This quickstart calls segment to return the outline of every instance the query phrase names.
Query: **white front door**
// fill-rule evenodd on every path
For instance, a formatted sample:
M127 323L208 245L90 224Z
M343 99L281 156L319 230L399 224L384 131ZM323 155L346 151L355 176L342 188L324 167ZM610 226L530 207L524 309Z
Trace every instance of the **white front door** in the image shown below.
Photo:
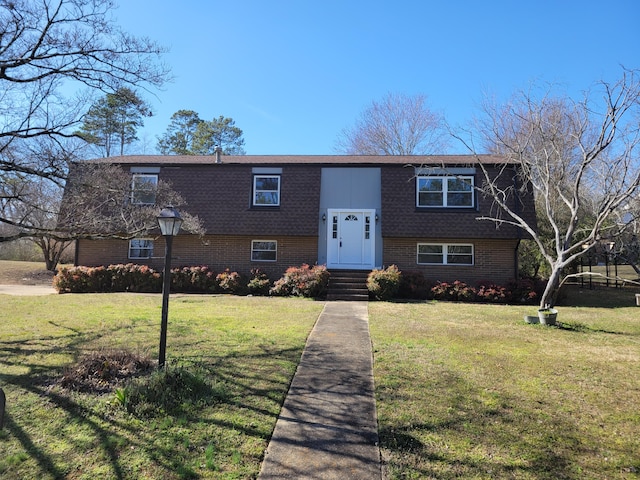
M327 227L327 268L341 268L366 269L373 268L375 252L374 244L375 240L375 210L347 210L329 209Z

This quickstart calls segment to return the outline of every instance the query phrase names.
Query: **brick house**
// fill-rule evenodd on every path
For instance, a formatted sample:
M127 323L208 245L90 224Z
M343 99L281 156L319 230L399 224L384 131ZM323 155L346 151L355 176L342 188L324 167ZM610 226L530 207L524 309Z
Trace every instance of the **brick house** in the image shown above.
M217 272L227 268L245 274L257 266L275 280L290 266L303 264L326 264L329 270L349 269L366 271L395 264L402 271L422 271L428 279L446 281L460 280L473 284L482 279L502 283L517 276L517 249L524 232L514 226L476 219L493 211L491 199L474 190L484 182L478 159L490 172L505 168L505 160L496 156L224 156L152 156L115 157L108 159L131 172L134 199L137 185L166 180L186 199L185 209L202 220L207 233L203 236L179 234L173 245L173 266L207 265ZM164 238L157 234L130 240L78 240L76 247L76 264L90 266L133 262L161 268L164 254ZM514 207L528 218L534 218L533 195L513 199ZM506 186L514 181L513 166L506 165L511 174L499 176Z

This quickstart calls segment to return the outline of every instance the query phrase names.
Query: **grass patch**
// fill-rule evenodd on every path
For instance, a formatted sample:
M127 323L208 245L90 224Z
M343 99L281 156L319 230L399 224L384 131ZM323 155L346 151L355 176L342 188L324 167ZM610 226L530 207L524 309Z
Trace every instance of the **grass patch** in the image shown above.
M6 427L0 431L0 477L9 479L178 478L255 478L269 438L307 336L324 304L303 299L173 295L170 307L167 351L169 370L133 378L138 368L123 358L116 369L104 365L105 353L133 352L133 359L155 358L160 337L160 295L91 294L32 297L0 296L0 384L7 394ZM612 289L591 291L571 287L562 303L587 306L559 306L558 328L524 324L523 315L535 313L535 307L420 302L369 304L381 446L390 478L565 479L632 479L640 477L640 384L638 379L640 334L639 308L633 306L633 291ZM59 384L70 373L91 379L88 386L72 389Z
M2 296L0 314L0 384L7 395L7 413L0 443L0 477L9 479L96 478L176 479L183 478L255 478L282 403L309 332L323 307L322 303L301 299L251 297L175 295L171 297L167 346L168 370L132 379L118 377L122 369L102 363L105 352L133 351L135 358L156 358L160 332L161 300L160 295L110 294L88 294L33 297ZM60 385L60 379L73 373L76 378L92 378L88 386L73 389ZM136 369L123 360L125 373Z
M439 303L373 303L369 305L370 325L374 349L376 393L381 446L391 478L574 479L637 479L640 472L640 440L637 433L640 422L640 354L640 324L637 307L610 308L606 307L559 307L560 328L524 324L523 315L532 313L532 307Z
M51 285L55 273L46 270L44 262L34 262L18 261L0 260L0 284L11 285Z

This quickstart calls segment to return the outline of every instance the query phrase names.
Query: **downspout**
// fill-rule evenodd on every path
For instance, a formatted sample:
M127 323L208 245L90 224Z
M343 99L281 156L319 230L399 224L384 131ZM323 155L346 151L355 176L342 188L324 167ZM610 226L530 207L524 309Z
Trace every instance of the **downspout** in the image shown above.
M78 266L79 252L79 244L80 246L79 239L77 239L75 240L74 262L74 266Z

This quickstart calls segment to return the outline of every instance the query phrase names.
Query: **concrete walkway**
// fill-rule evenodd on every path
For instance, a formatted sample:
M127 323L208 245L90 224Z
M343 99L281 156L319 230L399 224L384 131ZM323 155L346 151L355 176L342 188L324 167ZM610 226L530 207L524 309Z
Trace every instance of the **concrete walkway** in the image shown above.
M309 337L299 365L286 398L266 453L259 479L357 479L370 480L381 479L380 452L379 452L372 366L372 355L368 321L367 302L328 302Z
M0 294L4 294L22 296L36 296L45 295L55 294L59 293L51 286L43 285L0 285Z

